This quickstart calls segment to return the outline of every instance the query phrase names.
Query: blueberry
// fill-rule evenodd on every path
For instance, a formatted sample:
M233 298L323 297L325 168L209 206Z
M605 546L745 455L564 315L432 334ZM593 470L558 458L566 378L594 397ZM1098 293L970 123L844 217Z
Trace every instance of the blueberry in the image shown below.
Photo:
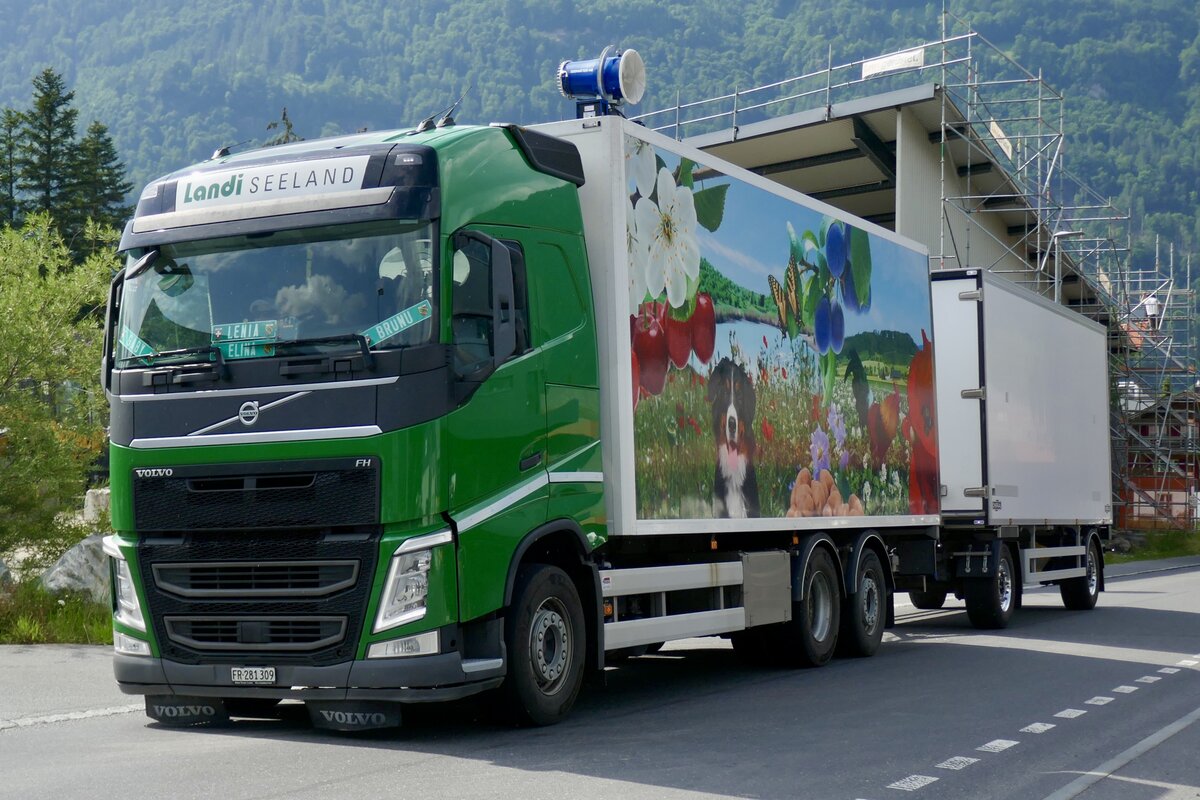
M831 274L835 279L841 277L846 264L846 240L844 226L839 222L833 222L826 232L825 253L827 264Z
M830 300L826 297L822 297L817 304L814 321L814 333L818 351L822 354L826 353L830 348L832 329L832 310Z
M842 280L842 299L847 309L852 312L857 312L859 309L858 301L853 278L853 269L846 270Z
M845 324L843 311L840 304L834 304L832 308L831 333L831 340L830 345L835 353L840 353L844 344L845 332Z

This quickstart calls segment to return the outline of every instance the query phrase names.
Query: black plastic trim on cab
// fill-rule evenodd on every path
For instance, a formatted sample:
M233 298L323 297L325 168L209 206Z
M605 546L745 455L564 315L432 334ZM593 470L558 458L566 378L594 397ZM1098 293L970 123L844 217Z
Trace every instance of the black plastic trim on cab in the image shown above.
M508 131L523 154L535 170L572 183L578 186L584 186L585 180L581 157L575 145L568 141L513 124L507 124L499 126Z

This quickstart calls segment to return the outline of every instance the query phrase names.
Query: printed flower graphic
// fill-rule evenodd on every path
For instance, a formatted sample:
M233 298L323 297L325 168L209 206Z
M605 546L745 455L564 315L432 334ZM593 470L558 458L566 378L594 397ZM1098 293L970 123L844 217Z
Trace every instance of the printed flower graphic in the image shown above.
M679 307L686 301L688 281L696 279L699 273L699 248L696 238L697 217L692 193L687 187L677 186L670 172L665 169L659 170L656 184L657 206L644 197L639 199L634 210L638 237L646 240L648 251L645 274L647 289L652 296L659 296L665 287L670 306Z
M624 154L627 178L632 180L638 194L644 198L649 198L654 191L657 167L654 153L650 144L642 140L626 135L624 139Z
M823 429L818 426L810 436L810 452L813 462L812 474L820 475L822 470L830 469L830 456L829 439Z
M648 257L648 250L645 238L639 235L635 210L631 200L627 198L625 202L627 259L628 268L627 273L630 304L630 312L635 313L646 295L645 268Z

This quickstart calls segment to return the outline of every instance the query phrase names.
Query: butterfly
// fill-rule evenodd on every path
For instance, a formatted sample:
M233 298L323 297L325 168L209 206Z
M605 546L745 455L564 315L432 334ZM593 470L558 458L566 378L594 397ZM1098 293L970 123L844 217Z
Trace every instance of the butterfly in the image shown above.
M768 275L768 284L777 309L780 327L789 338L796 338L800 331L801 310L799 300L799 271L796 261L792 257L785 272L783 285L772 275Z

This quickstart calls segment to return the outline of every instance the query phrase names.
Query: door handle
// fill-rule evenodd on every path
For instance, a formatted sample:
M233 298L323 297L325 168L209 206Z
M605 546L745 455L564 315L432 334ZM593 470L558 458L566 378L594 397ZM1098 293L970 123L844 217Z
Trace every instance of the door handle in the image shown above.
M541 451L540 451L521 459L519 463L519 470L522 472L533 468L541 463L543 455Z

